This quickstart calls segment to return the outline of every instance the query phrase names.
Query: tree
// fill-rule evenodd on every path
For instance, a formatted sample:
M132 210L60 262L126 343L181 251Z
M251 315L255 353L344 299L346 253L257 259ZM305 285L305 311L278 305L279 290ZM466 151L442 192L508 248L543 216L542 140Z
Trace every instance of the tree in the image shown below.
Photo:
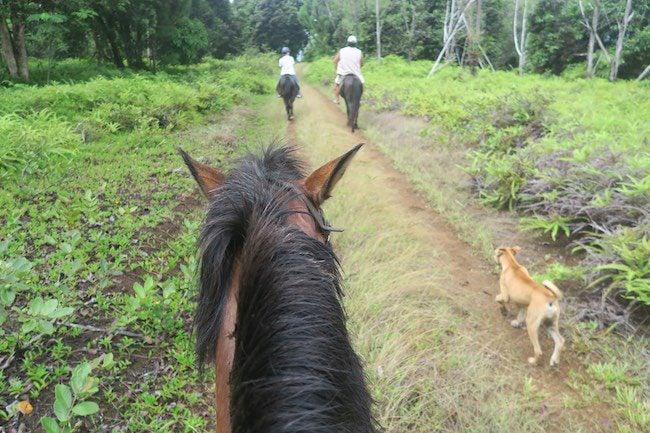
M375 9L376 31L377 56L379 62L381 62L381 17L380 13L379 0L375 0Z
M426 58L429 53L436 48L438 37L434 14L432 13L433 3L427 0L399 0L380 4L381 16L381 55L396 54L406 57L410 60L421 58ZM363 40L366 36L365 32L359 34L358 29L363 27L363 23L356 23L357 29L349 30ZM363 18L363 8L357 8L357 15L361 10ZM376 17L374 11L371 16Z
M599 16L600 14L599 9L599 5L598 0L594 1L592 16L591 25L587 25L587 29L594 29L594 31L589 31L589 37L587 59L587 77L592 78L595 72L594 61L595 34L598 27ZM583 18L584 16L584 10L583 12ZM581 9L582 12L582 6Z
M580 12L577 4L560 0L539 0L529 18L528 60L536 72L550 71L555 74L560 74L569 64L581 62L586 42L583 34L580 30Z
M609 81L616 81L618 75L618 71L621 64L624 42L627 32L628 27L634 15L632 8L632 0L626 0L625 7L621 15L617 13L618 17L616 21L618 32L613 53L610 53L599 34L597 26L598 20L592 18L591 22L588 20L582 0L578 0L584 24L590 33L590 36L594 38L598 44L603 54L610 65ZM600 3L597 3L598 11L601 11ZM597 13L595 9L593 13Z
M461 5L457 5L455 0L448 0L445 16L445 20L443 36L443 46L436 60L427 77L430 78L435 73L442 58L450 49L454 43L456 35L466 24L465 14L469 8L474 2L474 0L468 0L462 7L462 1L460 0Z
M308 34L299 17L299 11L304 2L300 0L236 0L233 4L235 8L235 15L241 30L241 34L238 44L243 47L253 46L263 50L272 50L278 52L283 46L287 46L295 52L306 46L308 39Z
M2 57L8 69L11 78L16 79L20 76L24 81L29 81L29 71L26 44L25 30L27 17L39 6L34 2L22 0L8 0L0 3L0 35L1 51Z
M526 53L527 31L526 27L527 19L527 0L523 0L523 10L521 16L521 24L519 24L519 10L520 0L515 0L515 6L513 24L513 34L515 47L519 60L518 68L520 77L523 73L526 62ZM519 31L520 35L518 36Z

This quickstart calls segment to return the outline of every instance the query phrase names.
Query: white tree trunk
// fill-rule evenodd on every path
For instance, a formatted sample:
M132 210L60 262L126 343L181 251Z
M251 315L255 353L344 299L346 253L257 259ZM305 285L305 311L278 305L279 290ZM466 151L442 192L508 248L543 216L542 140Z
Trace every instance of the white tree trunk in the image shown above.
M618 71L620 64L624 40L628 25L631 20L633 15L632 8L632 0L627 0L626 6L622 21L618 21L619 33L617 41L615 53L612 59L609 80L614 81L617 79Z
M599 16L599 8L598 2L595 2L592 17L591 25L589 33L589 38L587 58L587 77L591 78L595 75L594 60L594 51L596 40L595 36L595 32L598 28Z
M375 0L376 6L376 33L377 53L377 57L379 62L381 63L381 32L380 15L379 0Z
M527 35L526 31L527 15L527 0L523 0L523 11L521 19L521 29L518 31L519 11L519 6L520 0L515 0L515 8L513 22L513 33L515 48L519 59L519 63L518 67L520 76L523 75L524 68L526 63L526 39ZM517 35L520 30L520 36Z
M448 53L457 33L464 25L466 21L465 17L465 13L469 7L473 4L475 0L468 0L463 9L459 14L458 9L454 9L456 5L455 0L451 0L451 6L448 0L447 6L448 4L443 31L443 46L436 60L427 77L430 78L437 69L440 62L445 54Z
M650 66L649 64L639 76L637 79L637 81L640 81L644 79L650 72Z

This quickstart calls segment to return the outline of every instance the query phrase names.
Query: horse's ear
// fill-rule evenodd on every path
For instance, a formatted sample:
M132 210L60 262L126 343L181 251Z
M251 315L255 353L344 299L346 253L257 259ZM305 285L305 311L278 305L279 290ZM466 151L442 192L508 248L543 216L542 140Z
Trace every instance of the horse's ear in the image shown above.
M316 205L320 205L328 198L329 198L334 187L343 175L353 157L364 143L360 143L343 155L327 163L316 170L305 179L305 189Z
M177 150L183 158L185 163L188 167L192 175L198 184L205 196L209 198L213 196L216 189L225 179L225 175L219 170L204 164L198 162L190 157L186 152L179 148Z

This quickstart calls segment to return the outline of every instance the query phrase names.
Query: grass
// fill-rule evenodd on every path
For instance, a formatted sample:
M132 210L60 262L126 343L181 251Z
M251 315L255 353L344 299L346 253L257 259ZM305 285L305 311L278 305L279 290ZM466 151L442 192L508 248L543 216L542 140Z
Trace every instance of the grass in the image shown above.
M236 121L225 117L238 103L259 104L257 95L273 91L269 58L223 61L209 60L193 67L173 68L158 74L122 74L114 70L112 77L83 77L76 82L35 87L17 85L4 90L0 113L0 240L0 421L0 425L10 429L24 422L30 431L206 431L212 416L211 379L197 375L190 328L196 265L195 242L201 217L199 197L174 147L181 146L191 153L208 153L219 160L229 160L246 150L247 141L256 132L246 131L244 123L255 123L253 111L238 109ZM239 84L242 73L249 79Z

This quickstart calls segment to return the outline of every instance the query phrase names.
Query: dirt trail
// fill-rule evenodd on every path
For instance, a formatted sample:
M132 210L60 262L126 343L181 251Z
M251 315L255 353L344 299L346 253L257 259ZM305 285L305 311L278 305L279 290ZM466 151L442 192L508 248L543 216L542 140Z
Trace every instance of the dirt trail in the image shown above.
M491 359L498 367L493 374L510 377L514 390L521 390L526 376L530 377L544 396L539 410L563 418L569 416L572 420L568 422L558 421L550 423L549 431L577 431L585 428L589 431L614 431L605 409L594 405L577 409L565 409L565 399L579 399L576 391L567 385L570 371L581 373L581 365L567 346L558 369L551 369L547 364L553 346L545 334L541 337L544 354L542 367L529 367L525 360L533 353L526 331L512 328L501 314L493 300L498 288L498 277L494 272L494 265L473 254L470 247L459 239L443 218L432 210L402 174L394 169L390 161L363 134L363 130L352 134L345 126L345 113L315 88L303 84L304 99L296 101L296 119L288 124L286 132L290 140L300 144L304 149L305 156L315 164L343 153L359 142L366 143L345 177L347 185L343 192L347 201L354 199L356 193L373 199L381 213L382 208L397 212L403 222L400 227L389 228L419 240L424 251L428 249L432 252L424 259L428 266L444 277L424 278L417 286L432 297L449 305L460 319L459 328L473 342L467 350L479 350L486 359ZM272 119L278 126L287 121L275 103ZM357 226L352 219L345 228L351 233L362 229L361 225ZM399 287L391 287L395 291L405 290ZM345 257L342 265L346 269Z

